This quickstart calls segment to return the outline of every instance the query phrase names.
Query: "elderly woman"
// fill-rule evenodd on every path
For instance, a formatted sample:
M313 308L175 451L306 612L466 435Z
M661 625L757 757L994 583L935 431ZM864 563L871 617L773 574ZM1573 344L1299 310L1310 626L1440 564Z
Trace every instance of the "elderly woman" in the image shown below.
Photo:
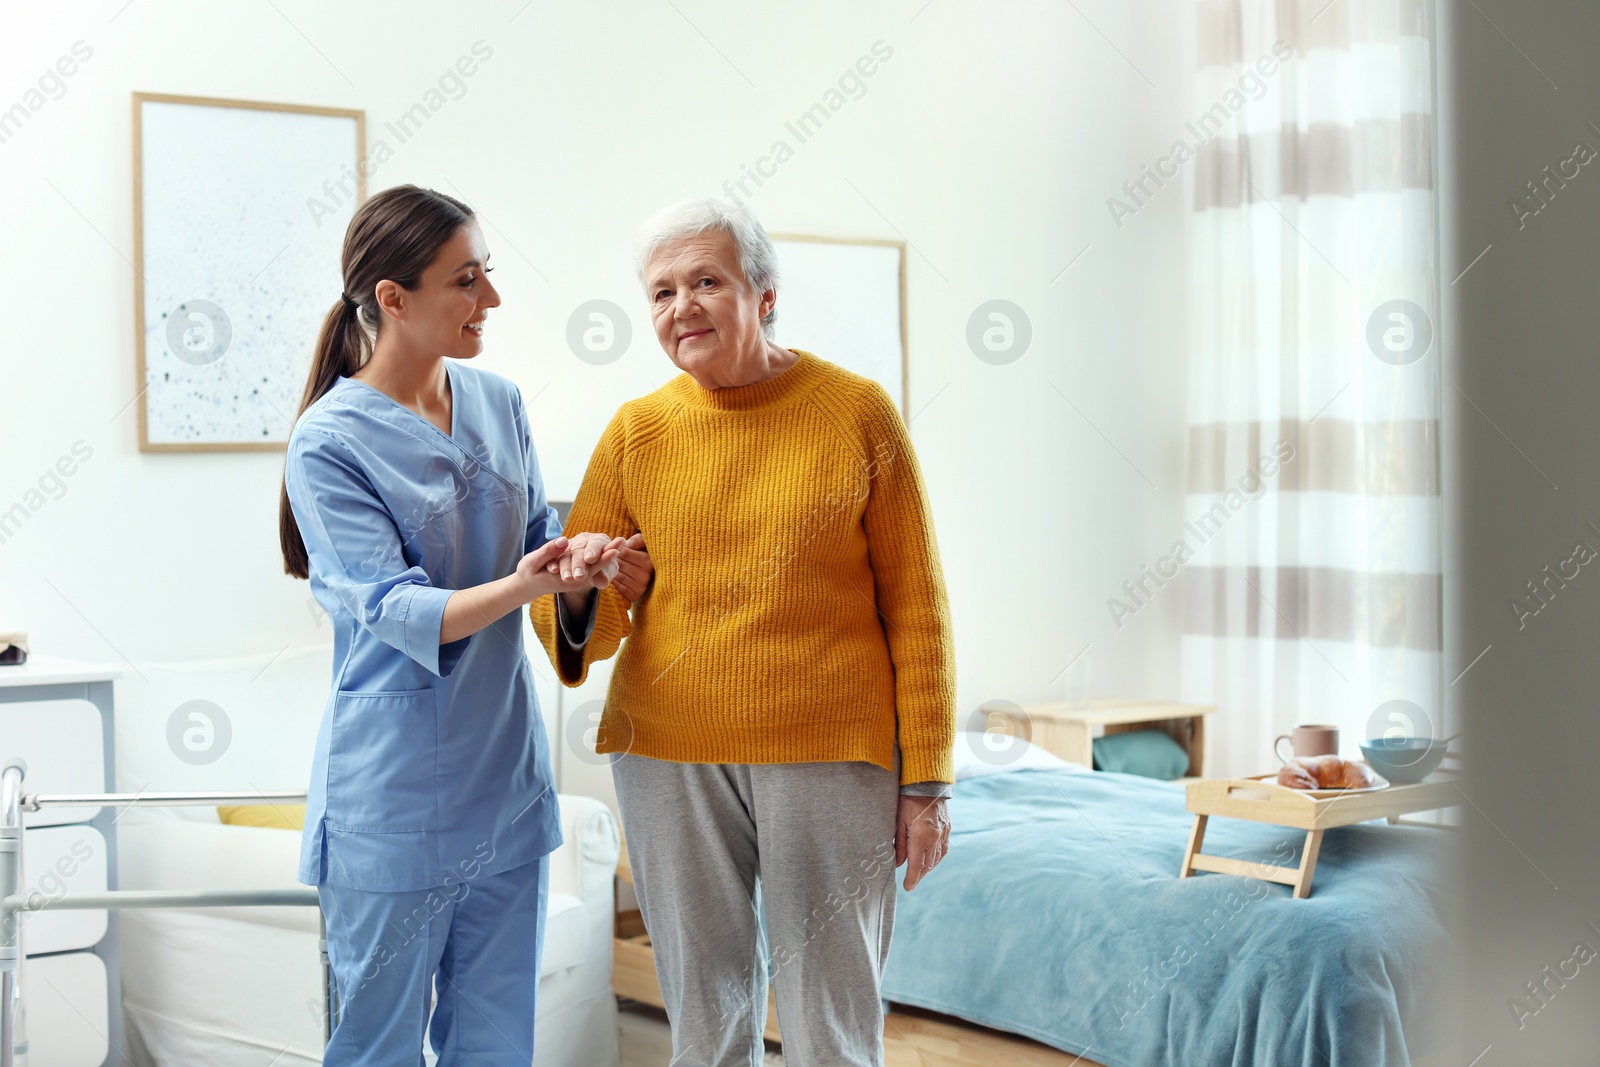
M690 200L655 215L641 230L636 261L659 343L683 375L619 410L597 443L567 526L644 539L656 568L653 587L632 607L613 589L540 596L531 607L534 624L565 685L581 684L590 664L620 650L596 744L611 763L636 888L673 1034L674 1065L747 1066L762 1060L769 963L759 937L763 913L786 1060L793 1067L882 1064L880 981L891 941L896 867L908 861L907 891L941 860L946 848L955 718L951 624L927 499L905 424L881 386L804 351L781 348L770 339L778 288L774 248L754 216L729 202Z

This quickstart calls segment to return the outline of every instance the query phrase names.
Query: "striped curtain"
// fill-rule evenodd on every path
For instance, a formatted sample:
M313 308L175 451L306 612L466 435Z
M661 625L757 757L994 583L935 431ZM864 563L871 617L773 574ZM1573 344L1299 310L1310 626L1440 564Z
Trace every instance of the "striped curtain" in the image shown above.
M1259 773L1275 767L1270 742L1300 722L1339 725L1344 756L1357 757L1361 738L1406 733L1442 736L1441 509L1438 474L1439 354L1437 349L1430 25L1426 0L1206 0L1198 7L1190 144L1205 138L1195 153L1187 488L1183 590L1182 684L1185 700L1217 704L1211 773Z

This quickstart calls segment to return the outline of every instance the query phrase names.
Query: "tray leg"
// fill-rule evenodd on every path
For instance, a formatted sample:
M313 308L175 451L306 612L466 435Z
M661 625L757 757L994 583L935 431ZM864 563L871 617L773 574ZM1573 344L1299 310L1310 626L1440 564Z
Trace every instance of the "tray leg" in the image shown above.
M1184 856L1179 878L1185 878L1190 876L1194 873L1193 858L1201 849L1209 816L1204 814L1197 814L1196 818Z
M1319 829L1307 832L1303 855L1298 877L1294 885L1293 898L1304 899L1308 897L1324 831Z

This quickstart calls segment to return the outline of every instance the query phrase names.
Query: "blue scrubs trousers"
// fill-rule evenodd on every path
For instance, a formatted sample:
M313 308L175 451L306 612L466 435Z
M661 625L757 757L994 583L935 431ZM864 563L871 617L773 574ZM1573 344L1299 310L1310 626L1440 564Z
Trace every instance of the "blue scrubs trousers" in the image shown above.
M327 1067L415 1067L421 1063L425 1030L441 1067L529 1067L533 1059L535 1005L548 895L548 856L497 874L423 890L396 892L365 891L323 884L318 887L339 1005L323 1064ZM429 1028L430 998L436 987L438 1002Z

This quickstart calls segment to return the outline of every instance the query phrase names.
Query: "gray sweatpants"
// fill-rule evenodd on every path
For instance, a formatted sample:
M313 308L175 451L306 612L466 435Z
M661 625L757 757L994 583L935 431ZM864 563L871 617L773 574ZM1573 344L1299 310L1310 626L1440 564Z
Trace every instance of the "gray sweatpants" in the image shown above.
M890 946L895 900L894 837L899 775L867 762L817 762L761 765L681 763L613 753L611 763L637 897L654 950L657 975L672 1029L674 1067L750 1067L762 1063L769 966L773 974L785 1062L791 1067L882 1067L883 1057L880 981ZM764 910L767 936L763 945L759 921Z

